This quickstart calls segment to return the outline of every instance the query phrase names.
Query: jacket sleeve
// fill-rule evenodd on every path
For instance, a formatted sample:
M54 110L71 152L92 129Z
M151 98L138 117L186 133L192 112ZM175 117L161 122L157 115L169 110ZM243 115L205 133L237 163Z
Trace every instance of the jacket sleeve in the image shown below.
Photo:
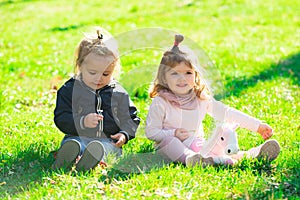
M126 142L134 138L139 124L140 124L140 119L137 115L137 110L135 106L127 93L124 93L118 97L120 98L118 101L118 106L117 108L113 107L112 109L119 109L116 111L113 110L114 116L117 112L117 119L115 116L115 119L119 125L120 131L118 131L122 133L126 136L127 140Z
M157 98L154 98L149 108L147 117L146 122L146 126L145 130L147 138L156 142L160 142L161 141L166 137L170 136L174 136L175 130L176 129L163 129L163 122L165 118L166 112L166 107L164 104L164 100L159 97L155 97Z
M74 120L77 120L73 118L72 105L72 90L67 88L63 86L57 93L56 106L54 112L54 121L59 130L66 134L77 135L78 135ZM77 119L78 123L81 119Z
M245 128L251 131L256 132L261 122L257 119L231 107L227 106L221 102L216 100L212 98L212 99L209 100L208 107L208 114L212 116L215 119L219 121L223 121L233 123L237 123L241 126L239 127Z

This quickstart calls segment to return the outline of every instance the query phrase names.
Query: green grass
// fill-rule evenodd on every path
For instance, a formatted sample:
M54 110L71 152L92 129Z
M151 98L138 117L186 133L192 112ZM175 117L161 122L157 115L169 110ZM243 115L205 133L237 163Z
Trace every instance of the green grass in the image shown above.
M54 1L0 1L0 158L0 199L9 199L166 199L300 199L300 145L299 104L300 88L300 32L299 1L293 0L287 1L279 0L275 2L270 0L198 1L127 1ZM205 52L207 57L214 65L209 71L214 74L222 87L217 90L216 96L225 103L269 123L275 129L274 138L279 141L282 151L277 159L270 164L256 161L243 160L238 166L230 167L186 168L179 164L163 163L158 155L153 153L153 143L146 139L144 135L145 120L150 100L146 95L146 91L154 75L164 47L172 44L172 38L168 39L164 34L157 36L157 26L168 32L180 32ZM82 33L90 30L95 25L104 27L120 39L120 51L127 54L122 55L122 71L120 81L130 93L139 110L142 121L136 139L129 142L124 149L124 157L119 160L113 160L106 170L98 168L90 173L78 173L74 171L52 171L50 167L53 161L52 151L57 150L63 135L53 124L53 113L56 95L51 90L54 85L59 87L69 77L73 70L73 54L75 46L82 37ZM240 148L247 149L262 143L262 139L255 133L238 129ZM148 34L154 36L152 40L136 38L135 33L147 32L142 28L151 28ZM136 49L135 45L140 45L144 48ZM209 124L209 117L204 123Z

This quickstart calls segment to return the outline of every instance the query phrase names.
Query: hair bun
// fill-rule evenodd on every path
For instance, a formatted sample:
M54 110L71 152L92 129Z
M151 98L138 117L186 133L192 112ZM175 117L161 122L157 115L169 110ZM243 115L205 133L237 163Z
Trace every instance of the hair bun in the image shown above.
M175 36L175 40L174 45L178 46L180 42L181 43L184 39L184 36L180 34L176 34Z

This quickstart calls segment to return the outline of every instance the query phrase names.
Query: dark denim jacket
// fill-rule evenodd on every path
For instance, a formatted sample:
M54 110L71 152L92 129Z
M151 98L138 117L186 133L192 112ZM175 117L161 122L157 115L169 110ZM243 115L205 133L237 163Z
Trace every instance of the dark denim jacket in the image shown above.
M73 136L83 136L95 138L98 137L106 137L110 138L110 136L119 132L123 133L126 137L127 141L134 138L138 126L140 122L140 119L137 115L137 110L125 89L117 82L113 81L108 85L96 91L87 86L79 79L75 78L71 78L58 90L57 94L56 107L54 111L54 121L56 125L63 133L67 134L66 137ZM82 122L85 116L90 113L97 113L97 106L101 107L103 118L103 125L102 136L99 136L99 125L95 128L88 128L84 127Z

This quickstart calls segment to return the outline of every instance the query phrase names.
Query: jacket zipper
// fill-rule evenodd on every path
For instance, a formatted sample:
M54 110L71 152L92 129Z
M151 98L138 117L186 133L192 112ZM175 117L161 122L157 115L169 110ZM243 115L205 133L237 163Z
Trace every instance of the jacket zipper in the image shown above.
M97 97L97 109L96 107L97 111L96 109L98 115L103 116L102 112L104 111L102 110L101 109L102 100L101 97L99 93L101 92L99 90L96 94L98 95L96 95ZM100 138L103 131L103 120L99 120L99 130L97 132L97 137L99 137Z
M108 85L101 89L97 92L92 90L88 87L86 86L82 80L82 78L80 75L79 79L79 83L85 88L89 91L96 95L97 99L97 106L96 110L99 115L103 116L103 110L101 110L102 98L101 100L100 91L101 91L108 87L109 87L109 85ZM103 120L100 120L99 123L99 129L96 134L96 137L101 137L101 135L103 131ZM113 86L116 84L110 84L110 86Z

